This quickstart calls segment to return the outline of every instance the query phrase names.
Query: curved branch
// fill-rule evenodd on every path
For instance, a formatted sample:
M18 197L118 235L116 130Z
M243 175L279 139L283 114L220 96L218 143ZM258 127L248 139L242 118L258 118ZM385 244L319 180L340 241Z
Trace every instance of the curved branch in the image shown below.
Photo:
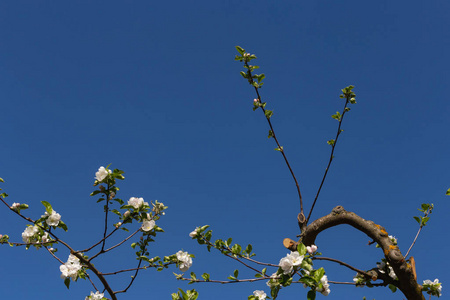
M331 227L343 224L349 225L366 234L372 239L380 245L386 259L392 267L399 280L395 282L396 286L401 290L408 300L426 300L422 292L422 288L417 282L415 276L415 271L411 264L407 262L397 246L391 242L385 229L381 226L369 220L364 219L352 212L347 212L342 206L338 206L333 209L331 213L316 220L306 227L306 230L302 232L299 242L301 242L306 245L310 245L314 244L316 237L323 231Z

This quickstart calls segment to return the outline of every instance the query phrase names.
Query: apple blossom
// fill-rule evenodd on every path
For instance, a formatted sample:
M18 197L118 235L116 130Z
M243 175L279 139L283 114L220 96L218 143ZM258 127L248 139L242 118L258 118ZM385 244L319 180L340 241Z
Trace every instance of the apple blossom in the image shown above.
M38 226L34 225L35 226L27 226L27 227L22 234L22 238L25 243L30 243L32 239L32 238L35 234L39 232L39 230Z
M294 266L298 266L302 263L304 256L299 254L296 250L295 252L292 252L285 257L280 260L279 265L282 269L284 274L288 274L292 272Z
M100 291L96 291L96 293L91 292L90 296L88 296L84 299L87 300L100 300L104 298L104 294L99 292Z
M308 253L310 254L314 253L318 249L316 245L310 245L312 246L307 246L306 248Z
M321 287L320 287L317 289L316 290L321 293L325 296L328 296L330 292L328 281L328 279L326 275L324 275L320 280Z
M442 283L439 283L439 279L435 279L433 283L431 280L424 280L423 283L423 290L427 292L428 294L433 295L439 297L442 295Z
M181 262L181 264L179 266L180 270L183 272L187 271L192 265L192 259L188 253L180 250L176 254L176 256L179 262Z
M13 210L16 210L20 205L20 203L16 203L14 202L10 208Z
M148 207L148 203L143 201L145 200L142 198L131 197L128 202L129 203L127 204L132 206L136 209L138 209L144 205L147 205Z
M255 290L253 293L254 296L258 297L259 300L265 300L267 296L265 292L261 290Z
M199 228L198 227L188 235L192 238L195 238L197 236Z
M151 230L155 227L155 221L150 219L148 219L143 221L142 230L146 232L147 232Z
M52 212L49 216L47 212L46 211L44 216L48 216L47 220L46 218L46 223L50 226L57 226L59 224L61 217L61 215L55 211L53 209Z
M66 263L60 266L61 276L61 278L65 279L65 278L69 277L74 281L76 280L78 276L78 272L81 268L82 267L78 258L74 255L70 254Z
M98 170L95 175L95 179L99 182L102 182L111 172L111 170L105 169L102 165Z

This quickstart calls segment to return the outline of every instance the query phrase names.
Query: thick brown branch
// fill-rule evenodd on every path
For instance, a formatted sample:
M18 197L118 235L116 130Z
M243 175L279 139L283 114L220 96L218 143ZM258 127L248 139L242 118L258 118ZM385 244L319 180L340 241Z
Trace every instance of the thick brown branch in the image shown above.
M426 300L422 293L422 288L417 282L414 275L414 271L411 265L407 262L397 246L392 243L386 231L382 226L378 225L371 221L363 219L354 213L346 211L342 206L338 206L333 209L331 213L316 220L306 227L306 230L302 233L299 241L306 245L311 245L315 243L315 240L319 233L331 227L343 224L347 224L366 234L372 239L380 245L386 259L392 267L399 280L395 282L396 286L401 290L408 300Z

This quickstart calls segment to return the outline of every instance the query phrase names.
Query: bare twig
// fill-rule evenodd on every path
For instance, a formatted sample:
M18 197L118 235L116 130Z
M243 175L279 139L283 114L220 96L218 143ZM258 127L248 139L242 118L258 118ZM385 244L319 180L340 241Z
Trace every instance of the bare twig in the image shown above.
M312 257L313 260L323 260L335 262L348 268L369 278L373 277L368 273L364 271L358 269L346 263L336 259L325 257Z
M415 244L422 229L425 225L423 224L421 224L415 237L412 243L404 257L406 258ZM432 208L430 206L425 213L424 215L425 219L431 212Z
M317 192L311 208L307 217L306 222L307 223L309 222L311 215L324 183L330 167L333 160L334 156L333 156L338 139L342 131L341 130L341 126L344 116L347 111L347 106L350 100L351 96L347 96L343 111L340 118L338 127L335 139L334 138L334 143L331 145L332 147L329 160L323 177Z
M290 172L295 183L297 190L300 202L300 213L303 214L303 204L302 197L299 185L295 175L290 165L284 150L280 144L277 138L271 122L270 120L271 119L266 117L267 120L274 139L281 153ZM247 71L249 83L253 85L253 80L251 71L249 68L249 64L245 60L245 66L247 66ZM255 91L257 96L257 100L261 103L261 97L259 93L258 88L254 86ZM260 106L263 112L265 116L266 115L266 111L264 107Z

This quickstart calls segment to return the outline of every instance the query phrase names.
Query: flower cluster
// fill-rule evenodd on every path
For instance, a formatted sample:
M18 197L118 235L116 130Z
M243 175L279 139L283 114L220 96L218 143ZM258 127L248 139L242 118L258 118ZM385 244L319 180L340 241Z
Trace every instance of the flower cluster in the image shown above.
M423 283L422 288L424 292L425 290L428 294L439 297L442 295L442 284L441 282L440 284L438 279L435 279L433 283L431 280L424 280Z
M257 297L258 300L265 300L267 296L265 292L261 290L255 290L253 293L254 296Z
M325 296L328 296L330 292L329 284L328 283L328 279L326 275L324 275L320 280L319 287L315 290L321 293Z
M283 270L283 274L290 274L295 266L299 266L302 262L304 257L304 255L300 255L299 252L295 251L296 252L292 252L285 257L284 257L280 260L279 265L282 269Z
M192 259L188 252L184 252L180 250L176 254L177 260L180 262L179 267L182 272L186 272L192 265Z
M95 178L98 182L102 182L110 173L111 175L111 170L107 169L102 166L101 166L95 174Z
M38 240L39 227L36 225L32 226L27 226L27 227L22 234L22 238L24 243L28 243L37 242Z
M88 296L84 299L87 300L100 300L104 298L104 294L99 292L100 291L96 291L96 293L91 292L90 296Z
M148 206L148 203L143 201L145 200L142 198L131 197L128 201L128 205L132 206L136 209L138 209L145 205Z
M60 266L61 276L64 279L69 277L70 278L75 282L78 276L78 272L82 267L80 263L80 260L75 256L71 254L70 254L68 258L68 260L65 264Z

